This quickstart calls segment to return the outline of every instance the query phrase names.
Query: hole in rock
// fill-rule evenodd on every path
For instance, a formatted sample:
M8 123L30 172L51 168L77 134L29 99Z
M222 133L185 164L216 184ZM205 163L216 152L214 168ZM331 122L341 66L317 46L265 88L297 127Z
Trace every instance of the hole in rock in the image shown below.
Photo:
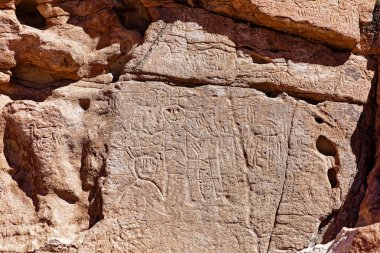
M40 13L37 8L37 4L36 0L22 0L16 7L16 15L21 24L27 25L35 28L40 29L44 28L46 25L46 20Z
M89 228L92 228L95 224L104 219L104 217L101 211L102 207L102 205L98 202L94 202L96 203L92 203L89 205L93 208L89 210L90 219L89 222Z
M124 52L123 54L114 61L110 61L109 70L113 77L112 81L113 83L118 81L124 69L124 67L129 60L129 58L127 54L128 50L125 46L126 45L122 45L122 52Z
M318 117L315 117L315 121L319 124L323 124L324 122L324 120L320 117L316 116Z
M135 30L139 31L142 35L145 31L152 22L152 19L147 9L143 4L142 1L134 0L122 0L125 8L121 9L114 8L114 10L118 16L121 23L126 29Z
M270 98L277 98L282 92L273 91L271 92L265 92L266 96Z
M338 172L336 167L332 168L330 168L327 173L328 177L331 187L331 188L335 188L338 187L338 183L337 174Z
M86 98L81 98L83 99L79 99L79 104L84 111L87 111L89 109L91 102L91 100Z
M97 178L95 185L91 191L90 190L89 201L89 207L88 211L89 217L89 228L93 227L95 224L104 219L103 210L103 201L99 184L98 179L100 178ZM104 172L98 177L105 176Z
M317 138L316 146L317 150L322 154L326 156L331 156L335 157L337 153L336 146L335 144L326 137L324 136L319 136L318 140Z

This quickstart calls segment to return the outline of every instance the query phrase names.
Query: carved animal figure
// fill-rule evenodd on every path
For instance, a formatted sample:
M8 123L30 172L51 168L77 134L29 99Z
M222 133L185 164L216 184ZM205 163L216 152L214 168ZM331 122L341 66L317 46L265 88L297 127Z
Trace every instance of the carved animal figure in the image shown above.
M60 141L61 135L61 126L59 125L42 126L38 126L34 120L33 123L32 123L28 125L31 131L31 134L34 141L35 139L37 143L37 147L40 148L44 145L44 140L52 139L56 144L56 145L60 145L61 143L61 139Z

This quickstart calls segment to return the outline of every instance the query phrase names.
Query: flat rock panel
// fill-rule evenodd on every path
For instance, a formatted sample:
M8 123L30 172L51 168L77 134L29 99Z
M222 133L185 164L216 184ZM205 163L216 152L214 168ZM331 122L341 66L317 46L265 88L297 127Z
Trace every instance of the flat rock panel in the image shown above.
M148 235L163 226L163 231L168 231L167 226L177 228L169 233L159 233L162 241L170 241L171 233L178 233L182 229L187 230L194 226L205 233L215 236L220 233L225 237L237 238L240 252L275 252L286 249L293 251L303 249L317 237L323 219L340 209L356 171L355 156L351 150L350 138L357 125L347 122L343 108L351 111L351 117L359 118L362 106L343 104L334 110L338 104L329 102L314 106L299 102L285 95L270 99L258 91L239 88L227 88L212 86L192 89L172 87L158 83L127 82L122 84L122 90L116 94L115 105L119 112L114 122L116 127L112 135L106 169L108 176L103 183L103 210L105 216L128 224L135 233L141 230L140 247L147 252L165 250L155 245L155 240ZM217 252L229 252L230 248L226 248L215 238L194 248ZM191 236L178 236L179 245L188 245ZM228 229L224 232L215 232L215 228Z

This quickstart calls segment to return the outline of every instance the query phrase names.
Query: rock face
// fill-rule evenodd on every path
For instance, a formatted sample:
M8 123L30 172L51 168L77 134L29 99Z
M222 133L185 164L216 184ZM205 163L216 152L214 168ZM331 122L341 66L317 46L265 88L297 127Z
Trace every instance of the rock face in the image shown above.
M340 232L336 239L328 244L324 245L318 245L313 248L306 249L302 251L303 253L314 252L318 253L319 252L325 253L326 252L331 253L350 252L348 253L359 252L379 252L379 224L377 223L366 227L352 228L351 229L345 228Z
M201 11L201 23L177 21L173 23L156 22L147 30L145 43L131 52L132 58L126 65L121 80L135 79L140 80L166 80L199 85L204 84L250 87L269 92L280 92L284 91L295 96L299 96L319 101L330 99L336 101L351 101L362 105L367 102L374 70L368 69L369 61L364 57L346 53L336 52L325 46L309 42L305 40L257 28L252 28L243 24L238 24L229 19L215 17ZM182 16L177 18L188 21L195 15L195 11L177 8L174 14L163 9L156 19L176 19L175 14L180 12ZM273 45L273 41L285 41L286 45L278 44ZM222 29L227 29L221 34L211 33ZM212 26L215 31L208 29L207 25ZM165 54L165 61L160 60ZM201 30L205 22L205 30ZM305 51L304 55L298 52Z
M253 89L211 86L192 89L168 86L164 83L127 81L100 89L81 87L77 97L70 95L77 87L60 88L48 101L40 103L17 101L5 106L4 153L11 168L10 173L18 190L23 191L30 200L26 201L38 228L50 236L74 240L76 234L91 227L90 234L79 248L80 252L109 251L113 245L99 245L98 227L112 221L121 226L120 231L109 231L110 235L124 238L125 233L143 233L140 238L125 243L139 243L136 249L142 252L175 250L181 252L191 248L198 251L233 252L262 252L286 249L301 249L312 240L319 240L322 220L338 211L348 192L351 179L357 171L352 145L363 145L350 142L364 107L334 102L326 102L313 106L283 94L273 99ZM187 239L200 229L204 243L193 247L194 241ZM294 231L294 220L302 224L303 231ZM15 230L24 223L21 216L19 221L15 221ZM223 241L227 236L231 242L226 247ZM165 246L156 245L160 241L169 241ZM184 234L170 242L177 233ZM119 250L130 246L118 245ZM100 124L94 127L95 117ZM33 247L26 242L24 248ZM169 231L160 235L159 230ZM95 94L99 100L93 103ZM305 185L304 181L315 182ZM350 111L350 118L344 117ZM18 209L18 205L10 207Z
M94 77L105 73L112 72L116 75L120 64L124 62L125 55L132 46L140 40L140 35L135 31L130 31L122 26L116 14L111 10L118 7L113 1L72 1L68 2L60 1L24 0L15 2L8 0L1 11L1 32L0 43L1 52L6 56L1 58L0 67L2 71L0 82L5 84L9 83L10 77L27 86L34 87L41 87L60 81Z
M372 13L376 0L365 1L361 0L345 0L341 1L329 0L315 1L311 0L286 0L276 1L254 0L234 0L230 1L212 0L202 0L198 1L186 0L181 1L193 6L198 4L208 11L218 13L250 22L256 24L269 27L275 30L284 31L294 34L320 40L335 46L345 48L352 49L360 40L360 24L364 24L369 23L372 19ZM162 6L170 3L172 1L156 0L142 0L148 6Z
M72 0L2 0L0 5L0 131L2 138L0 149L0 252L245 252L249 253L318 252L377 252L377 246L379 214L377 119L377 38L378 4L373 1L289 1L222 1Z

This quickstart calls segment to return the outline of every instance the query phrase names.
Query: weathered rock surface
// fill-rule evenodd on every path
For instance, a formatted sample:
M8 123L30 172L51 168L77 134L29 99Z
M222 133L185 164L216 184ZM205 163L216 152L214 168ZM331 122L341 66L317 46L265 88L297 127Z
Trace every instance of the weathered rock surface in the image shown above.
M193 6L198 4L207 10L250 22L263 26L269 27L276 30L283 31L309 38L316 39L326 42L334 46L339 47L353 49L360 40L360 24L366 24L372 21L372 13L374 9L376 0L349 0L337 1L331 0L315 1L289 0L277 1L255 0L234 0L230 1L216 0L201 0L197 1L188 0L181 1ZM142 0L147 7L168 5L173 1L167 0Z
M0 52L6 57L1 57L0 64L0 84L8 84L11 78L17 83L37 88L46 86L59 81L76 80L94 77L101 74L112 72L116 75L120 66L124 61L125 55L132 46L140 40L138 32L125 29L111 8L116 8L116 4L111 1L70 1L66 2L52 1L23 0L21 1L8 1L0 13Z
M0 0L0 159L0 252L245 252L249 253L320 252L377 252L378 225L370 225L379 222L378 142L377 81L377 25L379 4L374 1L349 0L339 1L270 1L252 0L214 1L62 0Z
M367 227L361 227L353 229L343 229L341 233L337 237L330 248L329 252L335 253L336 252L378 252L379 250L379 224L375 224Z
M345 228L340 232L336 239L328 244L324 245L319 245L309 249L302 251L302 253L309 253L307 252L316 253L336 253L345 252L349 253L370 252L379 252L379 224L378 223L365 227L361 227L349 229Z
M153 23L147 31L144 44L132 50L132 58L127 64L125 69L126 75L121 77L121 80L135 79L142 80L162 80L199 85L200 84L212 84L251 87L265 91L274 92L284 91L290 94L320 101L331 99L335 101L347 101L366 104L374 74L367 59L361 56L333 51L325 46L287 35L280 34L259 28L252 28L243 24L236 23L229 19L215 16L198 10L199 17L194 21L196 11L177 7L173 10L158 10L157 19L169 20L169 23L159 22ZM177 19L182 21L170 22ZM183 22L188 20L197 22ZM273 41L282 41L280 44Z
M193 89L173 87L160 83L141 82L118 82L115 88L68 87L57 90L51 99L43 103L25 102L10 103L5 109L4 153L10 166L9 173L14 181L7 186L24 198L24 211L29 211L29 225L36 228L35 237L22 234L20 230L25 224L21 217L14 216L14 231L25 238L34 238L34 245L25 240L25 244L4 240L5 249L22 250L44 245L52 238L77 248L79 252L110 252L112 247L121 250L131 247L132 252L165 252L169 250L180 252L190 250L220 252L275 252L279 250L299 250L320 239L320 234L325 218L336 213L346 198L353 177L357 171L352 145L363 145L350 142L364 107L327 101L318 105L309 105L285 95L273 99L252 89L211 86ZM103 244L104 229L112 237L131 238L123 242ZM203 244L196 245L192 239L196 230ZM85 240L80 242L76 235L84 232ZM14 203L9 207L18 210L20 204ZM39 236L39 231L45 235L49 239ZM304 181L315 182L305 185ZM94 120L101 124L93 125ZM161 246L160 241L168 242Z

